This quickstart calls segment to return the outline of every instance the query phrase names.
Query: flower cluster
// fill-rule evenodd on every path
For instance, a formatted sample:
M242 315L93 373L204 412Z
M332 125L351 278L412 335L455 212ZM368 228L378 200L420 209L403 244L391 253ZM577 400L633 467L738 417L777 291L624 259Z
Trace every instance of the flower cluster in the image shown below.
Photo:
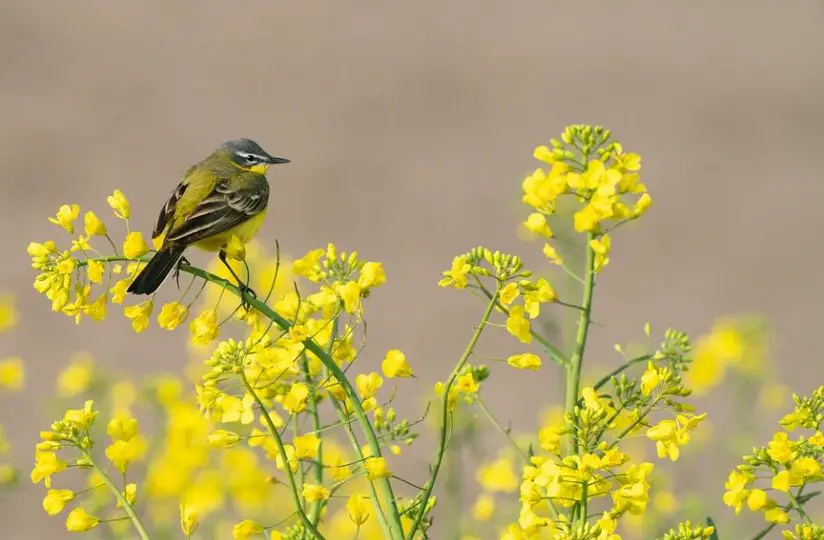
M824 481L822 462L824 458L824 435L821 430L821 425L824 420L824 387L820 387L809 397L794 396L795 409L780 420L783 429L775 433L771 441L765 446L754 448L752 454L744 456L744 462L731 472L725 485L727 490L722 500L739 514L745 504L751 512L761 512L765 520L775 524L788 524L794 513L809 525L811 521L803 506L815 493L804 493L811 486ZM790 433L800 428L806 432L796 438L791 438ZM791 530L784 535L790 538L796 533Z
M599 271L608 264L611 245L610 231L627 221L636 219L643 215L651 205L652 200L639 176L640 158L636 153L624 153L621 144L609 141L611 131L587 125L575 125L567 127L559 140L554 139L549 142L552 147L540 146L535 149L534 157L545 164L547 168L539 168L523 181L523 201L534 210L523 223L527 230L541 238L548 239L554 236L549 220L562 208L569 208L559 203L568 195L576 204L573 220L574 231L588 234L589 246L595 254L595 271ZM544 254L553 264L564 265L554 246L547 242L544 246Z
M127 537L129 523L142 540L150 539L149 530L241 540L328 538L419 540L452 529L465 540L488 537L494 529L502 540L620 540L655 507L668 517L641 534L666 540L717 540L715 523L668 521L681 504L659 470L687 457L708 422L686 399L720 382L728 365L749 370L764 347L763 328L753 320L722 319L693 346L685 333L668 328L659 346L650 345L651 327L645 325L646 346L615 346L621 360L601 378L590 379L582 367L589 358L589 332L595 330L594 299L599 274L610 261L613 230L644 215L653 202L640 178L640 156L627 152L601 127L575 124L533 154L543 165L523 181L523 201L530 209L523 226L551 264L538 275L518 255L477 247L455 257L437 285L470 292L487 304L450 374L434 384L434 401L418 419L405 418L395 399L399 384L416 384L418 374L402 349L366 354L367 300L388 281L382 264L329 244L284 265L277 245L273 257L261 245L230 239L228 268L217 262L203 270L183 261L175 273L178 297L155 308L155 296L127 304L127 289L152 247L131 225L131 205L120 190L106 198L115 218L125 226L120 239L94 211L82 213L78 205L62 205L50 221L72 237L64 248L51 240L30 243L27 250L38 273L33 286L51 302L52 309L75 319L105 320L109 305L118 304L138 334L154 323L167 331L188 330L193 360L185 369L186 377L163 375L136 382L103 373L87 353L77 353L58 378L57 393L64 400L87 399L81 409L70 408L40 436L30 480L46 485L43 509L53 517L67 511L66 530L87 531L106 523L114 537ZM823 539L824 531L811 520L804 505L817 494L809 488L823 480L824 436L824 386L808 397L799 397L771 441L748 456L729 476L723 501L738 513L745 505L769 522L765 534L780 525L785 539ZM516 435L484 400L497 381L496 364L508 368L564 381L563 403L531 433ZM434 516L463 470L462 448L477 450L478 427L486 421L506 440L507 447L492 458L484 457L475 477L481 489L470 510L476 524L464 531L460 513L440 521ZM423 480L399 478L397 462L418 439L416 428L433 411L435 448ZM492 327L508 332L513 350L476 363L481 335ZM544 323L551 312L572 314L574 334L568 344L547 335ZM24 380L19 359L0 359L0 389L18 389ZM14 325L17 313L0 299L0 332ZM84 486L73 486L69 469L84 473ZM146 425L159 427L154 438L140 431ZM553 274L563 271L569 279L561 286ZM446 470L451 476L450 486L438 481ZM254 287L258 294L243 296L243 286ZM7 445L0 429L0 458Z

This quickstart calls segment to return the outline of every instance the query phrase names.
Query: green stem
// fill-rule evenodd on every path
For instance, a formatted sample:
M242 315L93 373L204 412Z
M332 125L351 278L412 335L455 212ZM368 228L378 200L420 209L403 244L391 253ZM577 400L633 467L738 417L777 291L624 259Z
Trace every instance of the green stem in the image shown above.
M243 384L247 391L253 398L257 404L264 419L275 442L283 465L283 469L286 475L293 500L296 510L300 518L307 530L313 534L315 538L322 539L324 538L307 516L303 507L303 502L302 497L298 490L296 481L280 434L267 410L265 405L262 400L255 391L243 372L241 371L239 375Z
M484 401L478 396L477 403L484 415L490 422L507 440L520 457L528 464L529 462L529 457L527 453L518 446L517 442L512 437L509 429L505 428L486 405Z
M304 483L304 476L303 465L299 460L296 465L298 465L296 475L296 486L295 486L297 493L302 493ZM299 431L298 420L296 416L292 416L292 424L293 440L300 435ZM301 510L305 513L307 501L301 497L300 502Z
M490 299L482 317L461 357L452 372L443 390L443 398L438 450L434 465L431 470L430 477L420 498L418 510L414 521L406 536L406 540L412 540L420 525L426 513L427 506L446 452L447 440L447 427L449 416L449 396L451 388L462 369L470 357L494 309L498 303L500 291L500 282L495 292Z
M807 514L803 508L803 505L801 505L795 495L793 495L791 491L788 491L787 494L792 506L799 514L803 518L805 522L809 524L813 522Z
M122 507L135 528L138 534L142 540L149 540L150 538L144 526L132 507L123 494L117 487L103 469L100 468L94 461L90 453L82 449L81 450L86 460L101 477Z
M341 385L349 398L356 418L362 430L373 457L382 457L381 449L373 426L367 417L356 391L351 382L330 356L317 342L310 338L303 342L304 347L310 352L316 355L322 363ZM401 519L393 489L389 478L380 478L378 484L381 499L387 504L390 512L391 524L394 534L402 535ZM181 271L194 275L217 285L234 294L239 298L244 298L236 284L228 280L196 267L188 265L181 265ZM249 298L247 294L245 299L247 303L285 331L289 331L293 325L290 321L280 315L267 305L257 298ZM147 258L132 259L120 256L97 258L101 262L147 261ZM83 267L87 261L79 261L78 266Z
M343 425L355 453L361 462L365 459L359 442L352 428L352 423L344 411L342 405L333 397L329 397L332 403L338 417L341 425ZM388 522L384 511L381 505L373 480L368 479L367 482L371 498L376 515L386 538L393 538L393 531ZM331 355L339 332L339 320L336 316L332 324L330 339L327 348L327 353ZM396 535L402 537L402 531L398 531ZM329 375L324 371L324 379Z
M595 277L594 266L595 254L590 245L590 241L593 237L592 233L587 233L584 287L582 304L583 308L579 316L578 327L574 352L567 367L566 390L566 403L565 410L566 414L572 414L577 403L578 399L581 371L590 322ZM577 455L579 446L576 428L573 424L571 428L572 432L567 441L567 456Z
M312 421L313 430L319 441L317 456L317 462L314 466L314 476L315 482L319 485L323 485L323 440L320 432L321 426L317 403L317 393L313 391L309 397L309 409ZM320 516L320 513L324 505L322 500L312 504L311 512L309 517L313 524L317 524ZM309 363L305 353L303 356L302 367L308 382L311 387L315 382L309 371ZM334 343L334 334L329 343ZM336 326L337 317L332 325ZM332 350L330 346L327 350Z
M356 454L361 462L365 459L358 440L353 431L351 422L347 418L340 403L333 398L331 398L334 407L342 424L343 424L348 437ZM394 538L393 533L382 507L373 481L369 479L368 484L373 505L384 534L385 538Z

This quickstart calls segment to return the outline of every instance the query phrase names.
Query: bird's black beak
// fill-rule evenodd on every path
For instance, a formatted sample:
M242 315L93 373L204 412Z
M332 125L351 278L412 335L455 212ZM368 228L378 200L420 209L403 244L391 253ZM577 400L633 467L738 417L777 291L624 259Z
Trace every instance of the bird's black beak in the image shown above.
M290 160L285 158L274 156L269 156L267 160L268 165L269 164L283 164L290 163Z

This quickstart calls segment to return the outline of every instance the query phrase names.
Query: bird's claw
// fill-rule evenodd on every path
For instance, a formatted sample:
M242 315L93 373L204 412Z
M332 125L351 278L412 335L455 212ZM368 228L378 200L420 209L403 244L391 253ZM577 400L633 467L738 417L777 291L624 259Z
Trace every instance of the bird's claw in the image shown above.
M244 310L250 311L251 307L251 303L249 299L255 300L257 299L257 295L254 290L250 287L246 285L240 284L239 289L241 300L241 304Z
M180 269L181 265L191 266L191 264L185 256L182 256L178 261L175 267L174 274L173 273L178 289L180 289L179 276L180 278Z

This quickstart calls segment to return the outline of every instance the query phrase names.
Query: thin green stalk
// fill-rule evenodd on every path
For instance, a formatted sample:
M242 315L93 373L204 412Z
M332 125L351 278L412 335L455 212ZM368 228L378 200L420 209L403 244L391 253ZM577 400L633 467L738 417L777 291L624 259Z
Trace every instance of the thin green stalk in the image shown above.
M484 415L490 422L507 440L520 457L524 460L525 463L529 463L529 457L526 451L523 450L512 437L509 429L505 428L486 405L484 401L479 397L477 400L477 404Z
M367 417L356 391L349 380L327 352L314 340L310 338L303 342L304 347L319 358L321 362L340 384L350 399L355 416L360 426L373 457L382 457L380 445L373 426ZM228 280L196 267L188 265L181 265L180 270L196 276L215 284L231 292L239 298L244 298L251 308L257 309L260 313L286 331L291 329L292 323L259 299L242 295L237 285ZM381 500L385 501L390 512L391 526L398 534L402 534L402 525L395 495L389 478L382 478L377 481ZM120 255L92 259L102 262L147 261L147 258L131 259ZM77 266L84 266L87 261L80 261Z
M565 410L566 414L572 414L578 400L581 371L590 322L595 277L594 266L595 254L590 244L593 234L587 233L585 273L583 296L582 304L583 308L579 317L575 348L567 368ZM567 441L567 456L578 455L578 441L576 429L572 425L572 431Z
M304 483L304 476L303 465L299 460L296 475L296 490L298 493L302 493ZM300 435L299 431L298 420L296 416L292 416L292 424L293 440ZM305 512L306 510L306 505L307 501L301 497L300 502L301 509Z
M795 495L793 495L791 491L787 491L787 495L791 503L792 508L794 508L804 520L807 524L814 523L807 514L803 508L803 505L801 505Z
M331 401L341 424L344 428L355 452L361 463L365 459L361 447L352 427L352 422L346 415L341 404L335 399L331 397ZM380 500L373 480L367 478L367 482L376 515L386 538L393 538L393 531L388 522L384 511L380 503ZM339 319L336 317L333 322L329 342L327 346L327 353L331 355L339 332ZM400 529L396 535L402 537L402 532ZM325 372L324 377L328 376Z
M422 521L441 466L446 452L447 440L447 427L449 416L449 396L451 388L462 369L470 357L494 309L498 303L501 288L499 283L495 292L490 299L482 317L461 357L452 372L443 390L442 412L439 439L439 445L435 462L432 467L429 479L419 501L420 508L410 529L406 536L406 540L412 540Z
M314 535L314 538L322 539L324 538L307 516L303 507L303 502L302 497L297 488L296 480L292 472L288 457L280 434L260 397L249 382L242 370L239 376L247 391L253 398L257 404L264 419L275 442L282 462L296 510L301 520L308 531Z
M81 449L84 457L92 467L101 477L122 507L142 540L149 540L150 538L144 526L132 507L118 487L113 482L103 469L98 466L94 461L90 453Z
M317 396L316 392L312 392L308 400L308 406L312 422L313 431L319 440L317 455L317 462L314 466L314 476L315 482L319 485L323 485L323 439L320 433L321 426L317 403ZM319 501L312 504L310 519L313 523L317 524L319 519L321 510L324 505L324 501ZM308 382L311 387L314 383L313 378L309 372L309 364L305 354L303 356L302 367ZM334 336L329 342L334 343ZM336 319L334 324L338 323Z
M368 484L375 511L386 538L395 538L399 535L393 535L393 531L390 527L382 507L373 481L369 478ZM362 463L365 458L361 448L352 428L352 424L348 421L341 405L332 397L333 405L346 432L352 446ZM400 533L402 539L402 530Z

